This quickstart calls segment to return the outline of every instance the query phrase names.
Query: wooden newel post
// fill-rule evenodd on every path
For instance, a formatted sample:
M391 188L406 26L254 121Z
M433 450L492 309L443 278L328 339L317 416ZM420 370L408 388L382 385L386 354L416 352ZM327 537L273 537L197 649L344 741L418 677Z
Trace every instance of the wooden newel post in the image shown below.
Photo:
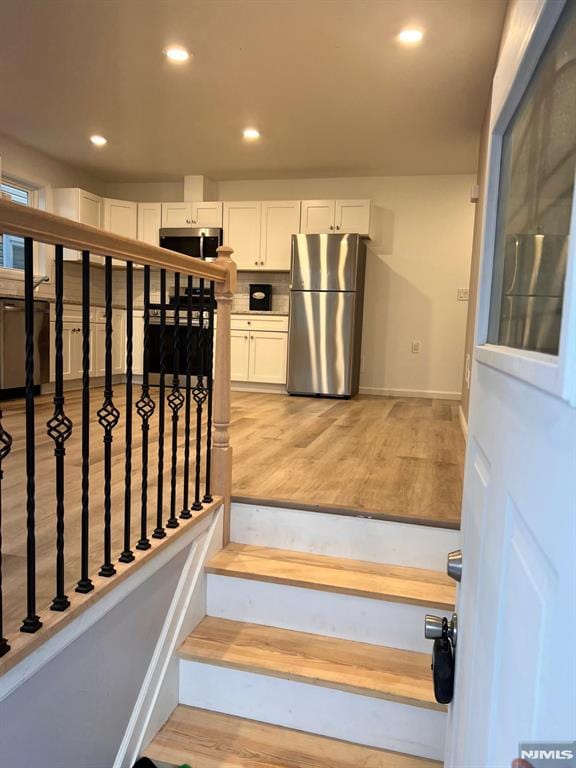
M214 493L224 498L224 546L228 543L230 536L230 522L232 467L232 450L229 431L230 417L231 387L231 309L236 286L236 265L232 259L233 249L228 246L220 246L217 250L218 256L215 263L226 268L228 273L226 281L215 285L215 292L217 303L217 319L215 352L212 453L213 483Z

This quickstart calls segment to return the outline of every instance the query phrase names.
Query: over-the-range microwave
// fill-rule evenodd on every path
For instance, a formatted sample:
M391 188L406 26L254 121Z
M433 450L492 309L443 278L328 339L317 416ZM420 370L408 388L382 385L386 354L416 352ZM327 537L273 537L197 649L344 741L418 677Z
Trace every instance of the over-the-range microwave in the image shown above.
M196 258L211 261L217 258L217 249L222 243L223 230L219 228L196 228L187 227L183 228L161 228L159 232L160 246Z

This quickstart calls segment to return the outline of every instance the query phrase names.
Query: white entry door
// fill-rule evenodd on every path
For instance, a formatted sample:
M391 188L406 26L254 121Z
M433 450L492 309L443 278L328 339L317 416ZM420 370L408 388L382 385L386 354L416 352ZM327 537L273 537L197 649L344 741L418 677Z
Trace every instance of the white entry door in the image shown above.
M576 2L522 0L511 4L511 16L494 80L475 353L473 362L462 524L463 570L457 605L459 617L455 694L450 708L445 765L449 768L509 768L519 755L519 744L534 742L570 742L576 739L576 221L574 195L576 156ZM536 768L571 763L538 760L533 754L528 763Z

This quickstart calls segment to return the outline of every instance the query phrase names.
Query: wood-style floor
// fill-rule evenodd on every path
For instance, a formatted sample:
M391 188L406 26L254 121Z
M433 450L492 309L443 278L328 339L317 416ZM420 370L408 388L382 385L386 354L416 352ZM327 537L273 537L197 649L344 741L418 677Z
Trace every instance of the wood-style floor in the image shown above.
M236 497L352 509L366 514L453 526L459 525L464 444L458 423L456 403L441 401L364 397L343 401L235 392L232 399L231 441L234 448L233 493ZM26 503L24 401L3 402L3 423L14 439L11 455L5 460L2 487L3 581L5 634L16 633L25 614L26 534ZM44 428L53 411L52 395L36 398L36 521L38 610L45 610L50 604L55 591L55 470L54 445ZM81 460L80 391L73 391L66 394L66 412L76 426L66 445L65 476L65 535L66 589L70 595L80 575ZM102 404L103 389L96 388L91 392L90 573L96 573L103 561L103 431L96 421L96 412ZM114 400L123 417L114 431L112 486L112 556L116 560L123 548L124 474L125 449L124 430L125 396L123 387L117 385ZM132 548L139 538L141 473L141 434L139 418L134 413L132 475ZM149 537L155 525L157 478L157 415L151 421L150 435L148 509ZM170 410L167 406L164 469L164 521L169 515L171 436ZM182 509L183 415L181 410L178 447L177 514ZM134 401L141 391L134 387Z
M458 402L424 399L359 396L349 401L234 392L232 403L232 440L234 455L233 494L238 498L247 497L355 510L369 515L459 527L465 443L458 422Z

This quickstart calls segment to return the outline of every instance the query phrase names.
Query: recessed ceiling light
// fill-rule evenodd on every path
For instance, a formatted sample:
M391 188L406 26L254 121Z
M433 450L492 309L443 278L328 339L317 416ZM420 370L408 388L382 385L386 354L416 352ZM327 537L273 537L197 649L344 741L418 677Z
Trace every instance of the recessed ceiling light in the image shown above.
M100 147L101 147L107 144L107 139L104 137L100 135L92 135L91 137L90 135L90 140L95 146Z
M167 58L171 61L175 62L180 63L184 62L188 60L190 55L186 49L181 46L170 46L165 50L165 54Z
M253 128L246 128L243 132L243 137L248 140L252 141L260 138L260 133L257 129Z
M406 28L401 31L398 36L398 40L403 44L412 45L420 43L422 40L424 35L422 30L414 28Z

